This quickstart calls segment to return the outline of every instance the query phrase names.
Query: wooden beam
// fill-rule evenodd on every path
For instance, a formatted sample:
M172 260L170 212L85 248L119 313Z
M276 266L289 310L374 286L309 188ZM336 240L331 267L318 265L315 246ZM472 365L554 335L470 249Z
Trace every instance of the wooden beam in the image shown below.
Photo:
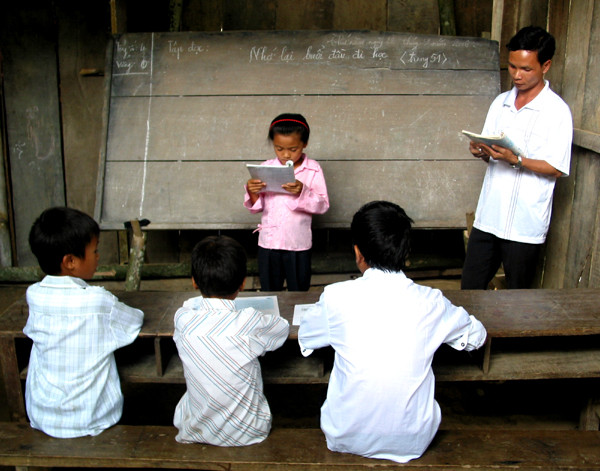
M504 0L493 0L492 22L491 33L491 40L498 41L499 45L501 42L501 37L503 16L504 6Z
M118 34L123 33L127 31L127 23L126 2L123 0L110 0L111 22L111 34Z
M591 131L574 128L573 144L583 148L600 154L600 134Z

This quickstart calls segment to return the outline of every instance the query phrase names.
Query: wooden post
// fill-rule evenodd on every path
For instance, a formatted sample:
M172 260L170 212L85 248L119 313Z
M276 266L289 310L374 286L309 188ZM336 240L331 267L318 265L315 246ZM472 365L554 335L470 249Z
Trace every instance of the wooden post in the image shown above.
M456 26L454 6L454 0L438 0L440 19L440 35L456 36Z
M498 41L499 45L501 42L502 24L503 18L504 0L493 0L492 24L491 31L491 40Z
M139 220L130 220L132 231L132 238L129 256L129 263L126 277L125 286L126 291L135 291L139 290L141 278L141 269L144 260L145 252L146 233L142 232Z

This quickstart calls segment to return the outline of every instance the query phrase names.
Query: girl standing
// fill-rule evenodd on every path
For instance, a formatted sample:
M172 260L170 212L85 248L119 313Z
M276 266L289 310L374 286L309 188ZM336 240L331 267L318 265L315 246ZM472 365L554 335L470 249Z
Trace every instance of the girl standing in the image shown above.
M330 206L323 171L317 162L308 158L304 152L310 135L310 128L305 118L299 114L281 114L272 121L269 130L268 137L274 147L276 158L266 161L261 165L285 165L289 161L293 162L295 182L282 185L286 193L276 193L265 190L266 184L260 180L252 179L247 181L244 205L252 213L262 212L261 222L258 226L259 235L258 244L258 262L261 291L281 291L285 280L289 291L306 291L310 288L312 234L311 230L312 214L324 214Z

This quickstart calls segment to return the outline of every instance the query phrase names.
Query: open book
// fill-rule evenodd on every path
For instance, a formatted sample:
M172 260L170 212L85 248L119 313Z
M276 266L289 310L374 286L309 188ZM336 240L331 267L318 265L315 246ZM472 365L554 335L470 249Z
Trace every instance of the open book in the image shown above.
M502 133L498 136L485 136L467 131L462 129L462 133L469 137L473 142L478 143L483 143L489 146L496 145L506 148L510 150L516 155L523 155L522 150L506 135Z
M291 183L295 182L294 170L292 161L288 161L285 165L266 165L246 164L246 165L251 176L251 178L260 180L267 184L263 191L267 191L281 193L288 193L280 187L287 183Z
M277 296L269 295L271 296L238 296L234 301L236 309L240 310L246 308L251 307L265 314L280 315Z

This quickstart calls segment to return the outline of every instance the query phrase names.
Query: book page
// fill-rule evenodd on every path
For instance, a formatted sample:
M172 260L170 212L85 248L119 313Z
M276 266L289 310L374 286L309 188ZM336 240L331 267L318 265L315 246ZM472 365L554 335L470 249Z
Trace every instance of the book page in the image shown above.
M292 325L300 325L302 318L307 311L316 305L314 303L312 304L301 304L295 305L294 310Z
M267 191L279 193L289 193L281 187L283 184L296 182L294 173L293 162L289 161L286 165L269 166L265 165L246 164L247 167L252 179L258 179L267 184L266 187L261 191Z
M278 301L276 296L246 296L242 297L237 297L234 301L236 308L240 310L246 308L251 307L265 314L278 315L279 317L280 313L278 306Z
M471 139L474 143L483 143L489 146L496 145L506 148L510 150L516 155L524 155L520 148L506 135L502 133L498 136L485 136L467 131L462 129L462 133Z

